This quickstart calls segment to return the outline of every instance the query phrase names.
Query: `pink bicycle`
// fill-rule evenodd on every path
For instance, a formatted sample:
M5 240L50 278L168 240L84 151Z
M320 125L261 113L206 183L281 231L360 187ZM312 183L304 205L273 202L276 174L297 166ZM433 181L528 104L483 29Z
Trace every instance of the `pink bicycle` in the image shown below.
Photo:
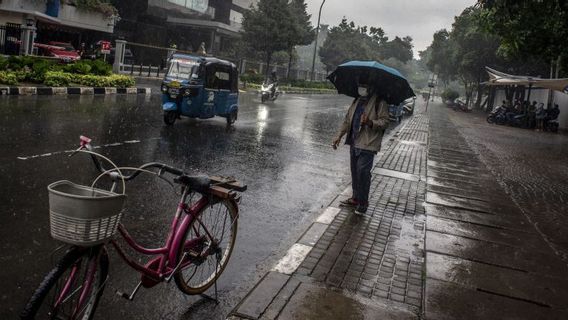
M21 319L92 319L108 278L109 262L107 247L109 242L128 265L141 274L140 281L131 294L117 293L131 301L141 287L150 288L161 282L168 282L173 278L178 288L188 295L202 294L215 283L226 266L233 250L237 231L239 193L246 191L246 186L233 179L227 178L185 175L183 171L160 163L148 163L138 167L118 167L109 159L92 151L89 138L81 137L81 146L75 151L89 153L101 174L90 187L74 184L68 181L59 181L48 186L50 207L50 228L52 237L72 245L51 271L47 274L26 305L21 314ZM141 173L150 173L167 180L166 173L173 176L173 182L181 185L181 197L164 246L159 248L146 248L138 244L129 234L120 221L125 200L125 182L133 179ZM128 256L113 237L117 230L131 248L140 253L152 257L144 266ZM112 180L110 191L94 188L95 183L104 175ZM105 159L115 167L109 170L105 169L99 158ZM200 194L199 200L191 202L194 194ZM122 183L122 193L114 192Z

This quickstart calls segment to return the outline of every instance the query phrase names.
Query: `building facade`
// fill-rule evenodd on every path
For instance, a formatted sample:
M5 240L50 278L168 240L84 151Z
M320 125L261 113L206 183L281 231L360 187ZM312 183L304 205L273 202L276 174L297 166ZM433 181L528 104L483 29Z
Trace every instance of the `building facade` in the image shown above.
M243 13L256 3L256 0L148 0L144 1L136 0L123 0L114 2L120 13L121 21L116 25L115 37L132 42L163 47L175 47L180 50L195 52L203 42L209 54L221 54L230 51L233 41L239 38ZM141 52L135 55L147 61L152 57L143 57L144 53Z
M41 43L51 41L71 42L77 49L82 42L95 42L109 37L113 33L116 16L92 9L77 8L76 6L65 1L57 0L1 0L0 5L0 54L33 54L33 42Z

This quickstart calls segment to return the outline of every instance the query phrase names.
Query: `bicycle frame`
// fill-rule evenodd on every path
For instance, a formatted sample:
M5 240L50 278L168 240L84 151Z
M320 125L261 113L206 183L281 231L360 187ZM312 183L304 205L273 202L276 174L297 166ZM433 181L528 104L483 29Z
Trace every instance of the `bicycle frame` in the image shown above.
M148 248L141 245L130 235L123 224L118 223L118 231L129 247L141 254L153 257L144 265L137 262L126 253L115 239L109 241L127 264L142 275L142 279L130 296L118 293L131 301L138 289L142 286L149 288L163 281L169 282L178 270L194 263L199 265L202 260L212 254L220 252L220 248L208 229L200 219L199 213L210 204L215 204L219 201L229 201L236 211L236 216L231 223L235 223L238 216L238 203L240 198L232 190L242 192L246 190L246 185L242 185L238 181L217 177L211 177L206 191L190 188L182 179L173 181L182 184L181 198L178 203L164 246L155 248ZM76 306L71 311L71 319L75 318L83 312L90 305L88 299L95 296L91 291L97 288L95 294L101 294L108 277L95 279L99 262L103 267L103 275L108 274L107 242L94 246L73 246L66 254L67 260L61 260L75 263L64 268L72 267L57 296L52 310L56 310L73 296L78 294ZM113 181L111 191L115 189L118 181L122 181L124 189L125 181L133 179L142 172L147 172L151 168L159 168L158 172L151 172L159 176L164 172L180 177L184 175L183 171L157 162L148 163L136 168L124 168L135 172L130 175L123 176L118 167L109 159L92 151L89 138L81 136L81 145L72 155L85 149L90 155L101 174L95 181L103 175L107 174ZM96 156L100 156L112 164L116 170L106 170ZM36 306L40 306L31 300L26 307L26 311L33 315L37 312ZM192 204L187 204L188 198L194 192L200 193L202 197ZM185 238L191 226L194 226L195 234L192 238ZM96 281L102 281L98 286L94 287ZM82 273L85 277L78 283ZM199 224L199 228L195 227L195 223ZM180 251L184 253L179 257ZM207 238L211 241L208 245ZM84 265L85 271L81 271ZM76 289L73 285L79 285Z
M186 243L182 244L181 242L191 224L197 217L197 213L209 204L209 197L203 197L190 207L185 203L189 194L188 190L184 187L182 191L182 196L173 219L165 245L159 248L146 248L137 243L129 234L123 225L119 224L118 229L121 235L132 249L144 255L160 255L143 266L129 257L115 240L111 240L112 244L124 261L131 267L146 276L157 282L162 281L173 274L178 268L190 264L180 260L177 266L179 247L182 245L192 246L193 242ZM157 268L151 268L157 263ZM186 214L182 218L182 212ZM189 241L195 241L194 238Z

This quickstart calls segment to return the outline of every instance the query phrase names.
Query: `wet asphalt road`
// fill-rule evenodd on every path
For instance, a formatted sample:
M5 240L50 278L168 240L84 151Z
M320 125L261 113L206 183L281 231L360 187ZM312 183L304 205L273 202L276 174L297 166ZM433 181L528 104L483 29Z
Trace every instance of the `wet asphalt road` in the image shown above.
M339 96L285 96L274 103L262 105L254 95L242 94L239 118L235 126L228 128L222 118L203 120L183 119L170 128L162 125L159 96L138 96L0 97L1 162L0 231L2 238L0 261L3 265L0 279L3 289L0 295L0 319L13 319L42 278L51 267L50 254L59 244L49 237L47 190L48 183L63 179L89 185L97 174L91 162L82 154L72 158L56 153L75 148L80 134L91 136L95 145L110 145L99 150L121 165L139 165L146 162L157 161L173 165L192 173L202 173L235 176L250 186L243 199L236 246L228 266L219 282L220 304L216 306L208 300L183 295L174 284L161 284L150 290L141 290L133 303L114 296L114 290L131 291L140 277L125 265L111 249L111 277L97 314L97 319L222 319L264 272L268 270L305 229L317 214L348 181L348 153L345 147L335 152L329 146L332 135L339 124L350 100ZM168 185L156 179L141 177L126 186L129 196L124 223L142 244L159 247L165 237L178 197Z

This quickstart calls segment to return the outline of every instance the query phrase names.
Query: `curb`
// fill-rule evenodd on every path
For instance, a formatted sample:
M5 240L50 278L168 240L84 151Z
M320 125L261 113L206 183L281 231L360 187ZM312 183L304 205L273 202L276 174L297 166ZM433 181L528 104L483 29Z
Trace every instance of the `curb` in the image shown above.
M74 95L95 95L118 94L144 94L148 95L151 94L151 88L138 88L134 87L130 88L100 87L0 87L0 95Z

